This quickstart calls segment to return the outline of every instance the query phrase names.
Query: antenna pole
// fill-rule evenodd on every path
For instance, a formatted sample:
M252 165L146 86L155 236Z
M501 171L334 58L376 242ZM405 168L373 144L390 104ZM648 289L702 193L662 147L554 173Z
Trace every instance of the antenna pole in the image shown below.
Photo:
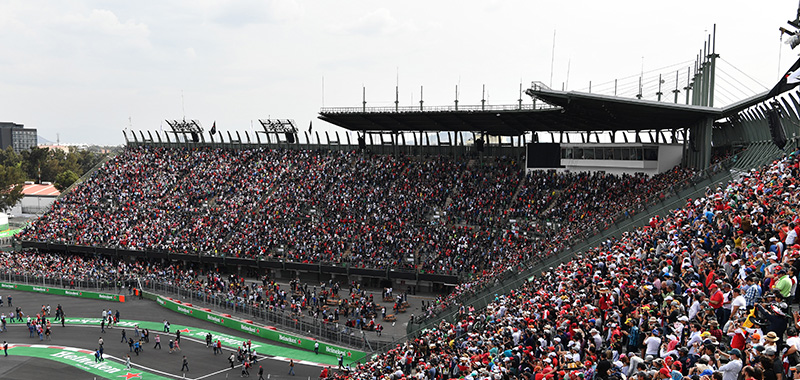
M455 110L458 111L458 85L456 85L455 88L455 100L454 102L455 106Z
M484 110L485 110L485 101L486 103L485 96L485 83L482 87L482 92L481 109Z
M708 99L708 103L707 105L712 107L714 106L715 80L716 64L716 60L719 56L715 51L716 29L716 24L714 24L712 33L712 37L711 44L712 42L711 54L709 58L709 70Z
M678 88L679 75L679 71L677 69L676 71L676 84L675 88L672 92L674 93L674 103L677 104L678 98L678 93L680 92Z
M552 88L553 77L554 67L554 57L556 41L556 30L554 29L553 39L551 57L551 67L550 78L549 87Z
M660 103L661 100L661 97L663 94L661 89L662 85L662 76L660 73L659 75L658 92L656 93L657 97L657 99Z

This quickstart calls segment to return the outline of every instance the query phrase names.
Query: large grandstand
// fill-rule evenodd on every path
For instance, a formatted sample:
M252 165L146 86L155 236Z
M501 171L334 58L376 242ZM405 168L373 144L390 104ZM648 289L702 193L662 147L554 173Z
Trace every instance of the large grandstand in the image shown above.
M800 375L799 314L792 312L800 269L800 217L798 211L800 106L794 94L763 94L723 108L713 108L714 51L698 63L697 90L690 104L674 104L553 90L534 83L526 93L548 106L450 110L322 109L319 117L359 134L355 141L327 137L327 144L279 123L283 129L206 138L201 127L126 136L128 146L59 199L17 237L22 250L1 256L5 275L44 278L54 284L80 282L156 289L165 285L222 308L233 308L303 333L314 323L318 337L372 352L352 369L330 377L369 379L600 379L735 378L742 372L755 379ZM430 301L404 321L408 335L400 340L369 341L353 329L381 331L376 323L392 321L360 287L385 288L383 298L393 302L392 288L430 293ZM552 167L531 168L529 154L545 147L539 136L565 136L580 135L582 143L567 142L586 159L629 171L622 174L562 169L563 156L554 158ZM662 145L676 148L682 163L649 176L617 161L648 161L646 151ZM609 133L612 141L601 147L590 144L600 133ZM614 141L617 132L631 132L633 142ZM399 313L408 294L399 292L394 309ZM338 295L340 283L350 285L350 299ZM641 134L650 135L649 147L642 146ZM311 290L301 282L321 284Z

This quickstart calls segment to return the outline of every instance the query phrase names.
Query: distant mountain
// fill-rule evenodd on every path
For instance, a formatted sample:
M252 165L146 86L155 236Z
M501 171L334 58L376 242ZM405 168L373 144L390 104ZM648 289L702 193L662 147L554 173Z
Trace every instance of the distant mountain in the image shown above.
M37 135L38 141L38 145L54 145L54 142L51 141L46 139L39 135Z

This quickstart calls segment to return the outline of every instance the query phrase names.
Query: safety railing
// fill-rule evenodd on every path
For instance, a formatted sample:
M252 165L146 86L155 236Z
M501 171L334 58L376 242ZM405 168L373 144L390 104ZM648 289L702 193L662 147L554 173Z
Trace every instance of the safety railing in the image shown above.
M273 325L291 332L313 336L324 341L354 348L369 352L386 348L386 346L401 337L390 334L383 334L378 336L376 332L346 326L346 324L336 320L331 321L310 315L305 311L301 312L293 312L287 309L268 306L254 305L235 299L229 298L220 293L212 294L187 289L170 284L143 278L140 282L143 289L157 294L166 295L181 299L196 305L204 305L208 308L252 320L258 323Z
M208 308L267 325L273 325L287 331L314 337L323 341L369 352L385 350L396 342L403 339L406 335L383 334L378 337L376 332L345 326L345 323L324 320L310 316L306 313L295 313L285 310L250 305L228 299L220 295L210 295L147 279L136 281L83 280L68 279L39 275L18 274L5 270L0 270L0 281L69 289L89 290L121 294L132 295L134 286L149 292L174 298L178 298L199 306L203 305Z
M494 105L478 105L428 106L420 108L419 106L402 106L364 107L325 107L320 110L320 114L349 113L409 113L432 112L483 112L506 111L523 111L554 109L559 108L544 102L537 102L535 103Z

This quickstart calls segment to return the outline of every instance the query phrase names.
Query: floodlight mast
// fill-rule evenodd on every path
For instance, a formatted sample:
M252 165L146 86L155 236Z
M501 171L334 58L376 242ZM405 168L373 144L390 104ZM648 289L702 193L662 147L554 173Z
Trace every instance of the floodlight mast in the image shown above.
M184 140L188 141L187 136L190 136L192 142L197 143L201 142L202 138L203 129L198 120L187 120L184 119L180 120L165 120L170 127L176 139L178 139L178 135L183 135Z
M789 37L785 43L789 45L793 49L800 45L800 34L797 30L793 31L787 29L779 26L779 30L781 33L781 39L785 33L791 36ZM796 19L787 21L788 24L797 29L800 29L800 5L799 3Z
M184 120L165 120L166 122L171 128L174 133L202 133L203 129L198 120L188 120L182 119Z
M798 29L800 29L800 4L799 2L796 18L795 20L791 20L787 21L788 23Z
M263 126L264 132L271 133L297 133L298 130L295 123L294 119L259 119L259 123Z

